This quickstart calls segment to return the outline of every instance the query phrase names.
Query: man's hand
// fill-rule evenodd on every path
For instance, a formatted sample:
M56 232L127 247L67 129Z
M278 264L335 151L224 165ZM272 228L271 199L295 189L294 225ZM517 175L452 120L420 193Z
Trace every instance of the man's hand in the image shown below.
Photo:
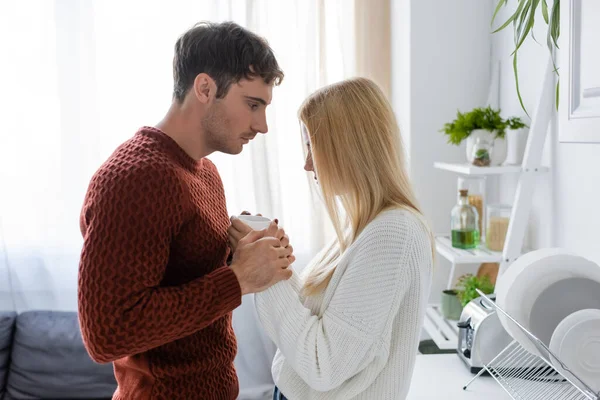
M252 231L238 241L236 251L233 256L232 262L230 267L237 276L243 294L254 293L262 291L280 281L289 279L292 275L292 270L287 268L293 261L293 250L291 246L285 247L281 246L281 240L273 236L278 230L277 225L273 222L267 229L259 231Z
M251 227L246 224L241 220L236 217L230 217L231 224L228 230L228 236L229 244L232 253L235 253L238 245L238 242L252 231Z

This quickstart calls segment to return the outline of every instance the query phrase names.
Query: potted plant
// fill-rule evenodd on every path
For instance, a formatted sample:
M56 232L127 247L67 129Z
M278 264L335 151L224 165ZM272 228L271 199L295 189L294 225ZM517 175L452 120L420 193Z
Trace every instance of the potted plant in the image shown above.
M535 15L540 6L544 22L548 25L546 39L547 46L552 55L558 48L558 40L560 33L560 0L553 0L551 9L548 8L547 0L519 0L516 8L509 18L499 27L492 32L496 33L512 25L514 36L515 49L512 53L513 61L513 69L517 94L522 109L529 115L524 105L519 86L517 55L519 50L526 39L530 35L537 42L533 34L533 30L536 20ZM491 21L492 27L501 9L508 4L508 0L498 0L498 2ZM556 89L556 106L558 109L559 89L559 83L557 80ZM554 70L558 77L558 69L555 64Z
M451 320L459 320L463 308L459 299L458 298L458 291L451 289L442 291L441 298L441 312L444 318Z
M466 139L466 152L468 160L473 160L473 147L478 140L491 143L492 147L490 165L500 165L506 160L507 152L507 145L505 137L507 129L516 130L526 126L519 117L514 117L507 119L503 119L500 114L500 110L493 109L489 106L485 108L475 108L468 112L463 113L459 110L456 117L453 121L446 123L440 131L448 136L448 143L459 145Z
M456 286L457 296L463 308L472 300L481 296L476 291L477 288L485 294L492 294L494 290L494 286L487 275L479 277L469 274L465 274L459 278Z

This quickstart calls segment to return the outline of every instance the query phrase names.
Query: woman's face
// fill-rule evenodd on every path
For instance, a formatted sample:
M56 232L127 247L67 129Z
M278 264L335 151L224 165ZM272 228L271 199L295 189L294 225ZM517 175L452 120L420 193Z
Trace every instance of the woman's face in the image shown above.
M310 141L310 137L307 129L304 123L301 121L300 123L302 135L303 142L307 149L307 154L305 162L304 169L309 172L314 172L314 179L317 180L316 172L315 171L313 161L311 145Z

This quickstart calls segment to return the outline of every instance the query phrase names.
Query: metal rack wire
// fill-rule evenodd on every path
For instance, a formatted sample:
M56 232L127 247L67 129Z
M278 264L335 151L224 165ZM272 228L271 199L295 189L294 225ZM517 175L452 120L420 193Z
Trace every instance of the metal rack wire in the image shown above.
M487 371L507 393L513 400L600 400L600 393L596 393L578 377L552 353L546 345L503 310L483 293L477 289L477 291L484 301L504 315L521 330L525 333L527 337L536 348L540 354L536 355L529 352L516 341L512 342L492 360L470 381L464 387L465 391L480 375Z

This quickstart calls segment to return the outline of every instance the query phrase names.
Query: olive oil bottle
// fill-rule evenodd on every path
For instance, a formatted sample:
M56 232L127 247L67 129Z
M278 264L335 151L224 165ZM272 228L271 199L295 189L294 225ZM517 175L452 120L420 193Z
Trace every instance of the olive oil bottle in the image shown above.
M466 249L476 248L480 243L479 220L478 212L476 208L469 204L468 197L468 190L463 189L459 191L457 205L452 209L451 218L451 236L452 246L457 248Z

